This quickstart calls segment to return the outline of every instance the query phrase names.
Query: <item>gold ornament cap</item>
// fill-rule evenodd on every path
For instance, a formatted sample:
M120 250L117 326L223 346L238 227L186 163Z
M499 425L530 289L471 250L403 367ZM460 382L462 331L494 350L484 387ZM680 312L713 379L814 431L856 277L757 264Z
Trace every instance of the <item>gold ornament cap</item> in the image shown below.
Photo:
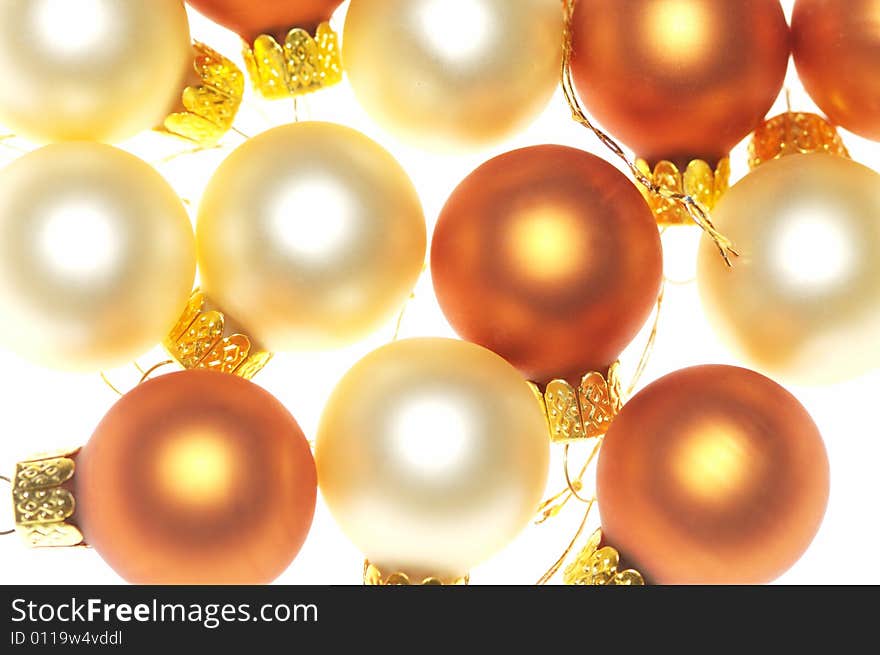
M566 380L554 380L547 384L543 392L535 383L529 383L547 418L551 441L555 443L569 443L603 436L622 407L622 396L619 370L621 365L617 362L611 366L606 374L593 371L584 375L576 389Z
M691 160L683 173L674 162L664 160L659 162L651 169L650 165L645 159L637 159L635 165L638 171L646 177L648 181L666 192L690 196L706 210L711 211L729 187L731 170L729 158L722 158L714 169L705 160ZM639 184L640 190L654 213L660 226L693 225L694 219L685 205L677 199L665 197Z
M85 545L83 536L73 519L76 507L72 484L76 468L76 458L80 448L33 456L17 464L11 483L15 530L30 547L64 547Z
M463 576L455 579L449 580L431 576L421 579L421 581L414 581L408 574L400 572L395 572L386 574L376 566L367 560L364 561L363 581L364 585L369 586L460 586L469 584L469 576Z
M181 98L181 110L171 114L164 120L164 129L168 132L190 140L205 148L212 147L231 129L242 102L244 90L244 75L234 63L203 43L193 42L195 83L184 87Z
M272 354L259 346L256 340L237 330L232 323L222 311L212 305L205 295L198 288L192 295L177 324L164 341L164 346L172 357L185 369L204 368L232 374L250 380L271 360Z
M646 584L643 575L635 569L622 567L620 555L616 549L604 543L604 535L600 527L593 533L585 546L580 552L572 563L567 566L563 575L563 580L566 585L595 586L642 586Z
M244 56L254 89L267 99L281 99L302 96L339 83L342 79L342 64L338 36L326 21L317 26L315 37L299 27L289 31L282 45L272 36L264 34L259 36L252 45L245 44Z
M836 127L822 116L811 113L788 111L764 122L754 133L749 145L749 165L752 170L769 161L796 154L823 153L849 158L849 153Z

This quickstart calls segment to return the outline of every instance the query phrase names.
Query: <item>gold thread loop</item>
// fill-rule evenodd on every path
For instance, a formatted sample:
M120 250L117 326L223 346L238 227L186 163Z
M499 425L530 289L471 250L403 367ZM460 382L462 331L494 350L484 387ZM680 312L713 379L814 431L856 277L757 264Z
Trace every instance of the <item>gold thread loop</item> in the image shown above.
M605 437L598 437L592 451L576 476L572 478L569 467L569 448L567 444L564 453L564 471L566 483L566 487L543 502L537 510L539 516L534 524L539 525L551 518L557 516L572 499L588 504L593 500L585 498L579 494L583 489L583 480L590 466L598 454Z
M656 303L654 313L654 317L648 339L643 349L635 371L626 392L626 398L631 397L642 378L646 370L654 351L659 331L659 326L665 299L666 287L666 280L664 276L660 289Z
M176 364L174 360L168 359L150 366L146 371L137 361L133 361L132 365L141 376L135 386L137 386L147 381L157 371L165 367ZM105 372L101 371L99 374L104 384L120 397L124 396L126 392L121 391L116 385L112 383Z
M116 394L121 397L125 394L120 390L110 381L105 372L101 371L99 374L104 384L108 387Z
M413 290L405 300L396 320L394 334L393 332L392 342L395 342L399 340L403 322L408 309L411 303L415 298L415 293Z
M594 505L597 499L594 498L588 503L582 519L573 537L561 555L551 566L538 580L535 584L538 586L546 585L556 574L560 569L574 548L578 540L582 534L586 526Z
M732 267L732 259L740 254L735 250L731 241L717 230L707 212L693 196L663 188L648 178L626 154L621 146L607 134L592 124L580 104L576 94L571 66L573 27L574 0L563 0L565 17L564 28L562 71L562 87L565 98L569 106L573 120L588 129L612 152L627 166L636 180L644 187L657 196L680 203L690 217L714 242L726 264Z
M564 470L566 482L569 491L574 498L584 503L590 503L594 499L586 499L578 494L583 488L583 478L588 468L597 455L603 441L603 437L599 437L596 444L581 470L577 478L573 482L570 474L569 463L569 454L570 444L565 444L563 457L564 461Z
M148 380L152 374L161 369L167 366L172 365L175 363L173 360L165 360L156 364L155 364L145 371L143 373L138 383L138 385L142 384Z
M230 126L230 130L238 135L244 139L247 140L251 139L252 137L238 128L234 126Z

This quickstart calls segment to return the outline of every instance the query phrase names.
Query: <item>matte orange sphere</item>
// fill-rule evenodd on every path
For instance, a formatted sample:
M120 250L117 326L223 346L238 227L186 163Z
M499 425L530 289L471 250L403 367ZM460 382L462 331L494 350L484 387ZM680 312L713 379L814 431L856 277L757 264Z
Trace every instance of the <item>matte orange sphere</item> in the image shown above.
M609 163L586 152L562 146L546 145L513 151L486 162L461 183L443 208L433 238L431 265L435 292L445 315L460 336L500 354L533 381L542 383L558 377L577 382L587 371L603 371L614 362L646 321L658 296L662 272L662 254L658 230L650 209L632 182Z
M274 35L282 43L284 37L291 28L298 27L313 33L319 23L329 20L333 13L343 0L187 0L188 4L215 22L236 32L250 44L262 34Z
M792 25L794 58L800 78L814 101L834 123L869 139L880 141L880 0L797 0L793 14Z
M829 497L829 465L821 435L805 408L781 386L756 372L729 366L702 366L678 371L651 384L626 404L607 434L598 461L598 504L607 543L620 551L623 559L655 584L757 584L771 581L791 567L809 546L821 523Z
M777 0L578 0L574 16L572 69L577 89L588 112L612 134L652 164L664 158L682 165L697 158L713 163L728 155L731 149L759 125L779 94L785 78L790 52L790 33L782 7Z
M143 584L259 584L271 582L287 568L303 544L311 524L316 502L316 471L310 448L294 418L274 397L256 385L232 375L202 370L192 370L160 376L135 388L112 407L78 457L74 493L77 503L74 517L88 543L128 582Z

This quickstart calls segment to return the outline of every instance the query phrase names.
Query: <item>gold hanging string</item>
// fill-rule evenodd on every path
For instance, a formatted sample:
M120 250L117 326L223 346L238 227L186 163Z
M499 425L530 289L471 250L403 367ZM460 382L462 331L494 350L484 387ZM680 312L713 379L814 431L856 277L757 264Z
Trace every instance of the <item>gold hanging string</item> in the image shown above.
M241 130L233 125L233 126L230 127L230 131L234 132L235 133L241 137L246 140L250 140L251 136Z
M572 497L567 487L544 501L538 508L539 519L534 522L535 525L539 525L558 514ZM561 499L563 499L561 503L555 504Z
M163 165L168 164L180 158L213 150L223 150L231 146L223 140L219 140L215 143L207 145L199 143L194 144L192 139L180 135L172 132L164 131L157 132L166 137L172 138L179 142L188 146L182 150L170 154L159 159L154 163L157 165ZM230 125L226 133L234 133L246 141L252 138L234 125Z
M575 0L562 0L564 11L564 26L562 72L562 89L574 121L587 128L626 165L637 182L653 193L665 199L679 203L684 207L693 221L713 240L726 264L732 267L732 258L740 254L735 250L731 241L717 230L707 212L693 196L669 190L656 184L637 168L635 163L627 156L622 147L607 134L593 125L581 106L576 94L571 66L573 30L573 17Z
M583 488L583 480L590 466L599 453L604 437L596 437L593 449L577 475L573 477L570 475L569 462L569 447L567 443L564 449L564 471L566 482L566 487L542 503L538 509L539 518L534 522L537 526L558 515L570 501L574 499L586 504L592 503L593 499L584 498L580 494Z
M588 503L581 521L573 537L563 552L553 564L538 580L535 584L538 586L546 585L555 575L560 569L573 550L584 531L591 513L597 499L593 498Z
M147 381L153 373L160 369L175 363L174 361L169 359L158 363L150 367L150 368L143 372L142 376L137 384L139 385Z
M604 435L597 438L593 450L576 476L572 477L570 473L569 460L570 445L566 444L564 448L564 471L566 482L566 487L543 502L537 510L538 517L534 524L539 525L558 515L573 498L585 503L591 503L590 499L583 498L580 494L583 488L583 479L590 465L598 454L604 439ZM664 278L660 288L654 311L654 318L647 341L642 351L632 379L626 390L624 400L632 395L641 380L653 354L659 332L659 327L663 309L667 282Z
M664 276L656 303L654 313L654 318L648 339L642 351L638 364L625 394L627 398L631 397L642 378L653 354L658 335L660 322L665 298L666 288L666 280Z
M697 279L696 277L693 277L685 279L675 279L664 276L663 281L665 285L678 286L682 287L691 285L695 283Z
M100 376L105 385L111 389L114 393L121 397L125 394L117 388L108 378L105 372L101 371Z
M212 150L217 150L225 148L222 144L218 144L211 146L204 146L200 145L192 147L170 154L159 159L157 163L160 165L168 164L180 158Z
M604 435L596 438L596 442L590 454L576 476L571 477L569 465L569 453L570 445L566 444L564 450L564 469L566 488L544 501L538 509L538 518L534 524L539 525L556 516L565 508L573 498L586 505L585 512L575 533L561 555L539 579L535 585L541 586L547 584L558 572L576 546L584 531L597 497L586 499L581 494L583 487L583 479L599 452L604 441ZM643 349L635 372L626 392L626 397L631 396L642 377L653 353L659 331L659 325L665 297L666 279L663 279L655 308L654 318L648 339Z
M397 318L393 335L391 342L395 342L399 340L400 335L404 318L411 304L414 300L416 296L415 290L421 279L427 270L428 264L424 263L414 286L407 298L404 301Z
M141 376L136 386L141 384L148 380L156 371L175 363L174 361L169 359L158 363L145 370L140 365L137 361L132 362L133 367L141 374ZM120 397L126 394L111 382L105 372L101 371L99 374L104 384Z
M396 320L395 328L391 342L395 342L399 340L400 335L404 318L411 302L415 299L415 294L413 290L405 300Z
M569 453L570 445L566 444L564 448L564 470L567 487L546 500L539 506L538 511L539 518L535 521L536 525L544 522L560 513L572 498L588 503L591 501L580 496L580 492L583 488L583 479L591 463L597 455L605 436L597 438L593 450L576 476L572 477L570 473L569 462ZM664 277L657 299L654 312L654 317L648 339L643 349L632 379L626 390L625 397L630 397L634 392L644 374L654 350L658 336L661 317L665 299L666 281Z
M597 455L605 438L599 436L594 447L579 473L578 477L573 480L570 475L569 462L569 454L570 444L566 444L564 448L564 464L563 466L567 487L572 497L584 503L591 503L594 499L584 499L579 493L583 487L583 482L582 480L585 475L587 470Z

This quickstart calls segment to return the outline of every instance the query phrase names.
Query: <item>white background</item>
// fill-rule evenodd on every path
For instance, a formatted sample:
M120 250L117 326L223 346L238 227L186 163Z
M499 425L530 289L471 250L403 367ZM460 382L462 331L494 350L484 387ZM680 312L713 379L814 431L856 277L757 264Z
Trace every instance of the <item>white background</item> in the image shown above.
M810 410L826 440L832 467L831 501L825 521L809 552L779 582L790 583L880 582L880 534L875 503L880 492L877 462L880 458L875 398L880 372L829 388L790 388ZM0 352L3 427L0 431L0 473L10 475L15 462L35 452L85 444L96 424L116 398L97 375L74 375L40 369L6 352ZM397 142L374 125L357 104L347 82L299 102L299 118L334 121L358 128L392 151L412 177L422 197L430 231L445 200L462 178L484 160L513 148L544 143L558 143L579 147L610 159L591 134L571 122L561 93L526 132L489 150L452 156L423 152ZM338 353L280 354L256 379L287 405L311 439L323 405L334 384L358 358L391 339L394 329L391 323L367 342ZM738 363L718 343L703 318L694 284L669 287L656 348L642 385L678 368L704 363ZM116 583L122 580L90 549L29 550L14 535L0 539L0 583ZM581 510L575 506L549 524L529 528L516 542L490 562L472 571L473 583L532 583L557 558L579 520ZM363 558L336 527L320 500L310 538L291 568L278 579L280 583L359 584ZM190 148L174 139L153 134L122 145L155 165L193 209L212 170L242 139L232 133L222 149L167 158ZM404 318L401 336L454 336L434 300L428 273L424 274ZM293 102L266 103L249 92L236 127L250 135L294 119ZM680 280L692 278L698 229L677 227L664 236L667 275ZM239 38L191 12L193 36L240 62ZM880 145L843 133L854 159L880 170ZM787 84L795 110L816 110L798 82L792 66ZM33 146L14 139L0 144L0 164L5 164ZM622 358L626 375L632 372L645 339L642 334ZM138 377L132 368L109 373L116 384L129 389ZM745 174L745 148L741 145L732 155L735 180ZM0 502L0 527L12 522L8 504ZM142 364L156 363L165 357L159 349L140 358ZM553 491L560 484L558 462L553 468ZM340 32L346 4L333 19ZM785 110L782 98L773 113ZM790 12L792 0L782 2Z

